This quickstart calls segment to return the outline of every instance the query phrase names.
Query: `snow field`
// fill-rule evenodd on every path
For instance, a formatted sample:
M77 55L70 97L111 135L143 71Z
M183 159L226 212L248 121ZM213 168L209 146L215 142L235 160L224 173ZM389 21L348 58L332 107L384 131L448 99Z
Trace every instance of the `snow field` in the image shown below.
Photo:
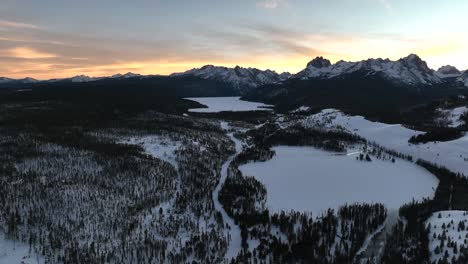
M181 142L170 140L170 139L158 136L146 136L142 137L133 137L128 139L121 142L122 143L133 145L139 145L143 147L146 153L152 156L160 159L164 161L168 162L176 168L178 168L176 158L176 151L182 144Z
M319 113L308 117L301 121L304 126L309 127L315 127L320 126L328 128L334 128L341 127L352 133L355 133L371 142L375 142L384 147L405 154L413 156L415 160L421 159L446 167L453 172L467 174L468 170L468 135L452 141L444 142L431 142L424 144L411 144L407 142L411 136L421 134L422 132L409 129L399 124L388 124L370 121L361 116L347 116L338 110L332 109L326 109Z
M5 235L0 230L0 263L9 264L42 264L46 262L43 257L36 254L32 252L30 254L29 246L23 243L17 241L13 241L6 239Z

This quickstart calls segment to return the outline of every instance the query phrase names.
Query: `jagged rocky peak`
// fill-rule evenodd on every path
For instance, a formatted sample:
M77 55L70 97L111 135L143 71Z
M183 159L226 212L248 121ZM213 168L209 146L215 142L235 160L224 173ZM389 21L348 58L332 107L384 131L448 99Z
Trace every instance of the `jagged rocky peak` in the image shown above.
M307 64L307 68L313 67L316 68L322 68L329 67L332 65L330 61L330 60L327 59L322 57L323 56L318 56Z
M414 54L410 54L410 55L404 58L402 58L398 61L400 62L404 65L409 67L410 68L415 68L424 72L432 72L432 71L428 66L426 62L421 59L418 55Z
M461 72L455 67L450 65L446 65L441 67L437 70L437 72L439 75L452 76L457 76L461 74Z
M257 87L257 86L279 82L283 81L288 78L289 78L290 74L286 73L279 74L271 70L262 70L255 68L244 68L236 65L234 68L230 68L222 66L206 65L200 68L196 68L180 73L175 73L170 75L171 77L190 76L196 76L205 79L217 80L232 84L232 85L240 90L247 88Z
M329 79L344 75L358 72L363 73L367 76L373 76L378 73L383 78L399 83L411 85L420 85L418 84L431 85L436 83L440 83L440 77L437 76L433 70L428 67L427 63L418 56L414 54L409 55L396 61L392 61L388 59L383 59L379 58L375 59L370 59L354 62L340 61L332 65L330 61L321 57L317 57L308 64L307 68L292 77L292 78L309 79Z

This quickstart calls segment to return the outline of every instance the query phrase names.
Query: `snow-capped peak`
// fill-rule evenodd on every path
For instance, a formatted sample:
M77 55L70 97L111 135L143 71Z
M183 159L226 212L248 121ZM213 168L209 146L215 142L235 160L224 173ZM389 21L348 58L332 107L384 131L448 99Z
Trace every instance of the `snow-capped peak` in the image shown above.
M137 77L141 77L141 75L140 74L136 74L131 72L127 72L127 73L122 75L121 73L113 75L109 78L115 79L119 79L120 78L124 79Z
M292 76L288 73L279 74L271 70L267 70L263 71L255 68L245 68L238 66L231 68L220 66L206 65L200 68L196 68L182 73L175 73L171 75L171 77L190 76L194 76L206 79L216 80L229 83L240 89L255 87L262 85L283 81Z
M423 84L430 85L441 82L440 78L428 67L426 62L414 54L410 54L410 55L397 61L392 61L388 59L370 59L357 62L352 62L340 61L334 64L332 64L326 59L319 57L308 63L307 68L295 75L294 78L307 79L328 79L356 72L362 72L368 75L372 75L379 74L383 77L392 81L409 85L416 85Z
M442 78L457 77L461 75L461 72L455 67L450 65L447 65L440 67L436 72L437 75Z
M75 76L71 78L70 77L71 82L89 82L94 81L100 79L98 78L92 77L85 75L78 75L76 76Z

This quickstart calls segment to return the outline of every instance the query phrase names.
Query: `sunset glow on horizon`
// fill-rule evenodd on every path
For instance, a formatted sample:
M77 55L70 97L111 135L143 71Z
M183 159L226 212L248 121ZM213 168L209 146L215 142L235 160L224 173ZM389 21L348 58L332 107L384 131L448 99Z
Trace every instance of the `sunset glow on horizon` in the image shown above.
M0 76L14 78L32 77L38 79L64 78L76 75L105 76L128 72L165 75L209 64L231 67L239 66L295 73L305 68L306 64L316 56L322 56L334 62L341 60L356 61L372 58L387 58L396 60L412 53L418 54L433 69L449 64L461 70L468 69L468 39L465 16L468 11L468 2L463 0L444 1L366 0L241 0L237 1L209 0L194 1L184 0L165 1L143 0L132 2L120 0L106 0L97 2L90 0L71 2L55 0L34 1L30 0L3 0L0 9Z

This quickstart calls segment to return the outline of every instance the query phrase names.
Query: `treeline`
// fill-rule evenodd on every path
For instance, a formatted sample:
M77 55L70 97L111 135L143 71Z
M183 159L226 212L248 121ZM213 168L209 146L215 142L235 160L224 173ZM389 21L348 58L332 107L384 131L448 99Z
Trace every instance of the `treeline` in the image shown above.
M464 134L463 130L459 128L442 127L438 127L424 133L425 134L413 135L408 141L409 143L416 144L432 142L441 141L441 142L454 140L459 138L463 136Z
M342 152L346 151L346 146L358 143L363 143L366 141L357 135L348 133L344 131L338 131L330 130L305 128L300 125L296 125L282 129L277 124L266 124L260 128L247 132L247 137L251 139L259 148L269 148L276 145L299 146L311 146L329 151Z
M425 221L431 212L426 209L430 206L431 200L425 200L421 202L413 202L402 207L399 213L406 220L405 223L399 221L393 228L391 234L387 237L381 259L381 264L392 264L396 263L407 264L430 264L429 239L429 232L425 226Z
M310 213L290 212L283 212L271 214L267 223L260 223L244 231L250 241L259 241L258 246L249 249L245 248L242 252L233 262L238 263L250 263L261 262L266 260L272 263L352 263L356 254L369 234L378 228L384 221L386 217L386 210L382 205L353 204L355 205L346 205L339 209L337 213L330 209L320 216L314 218Z

